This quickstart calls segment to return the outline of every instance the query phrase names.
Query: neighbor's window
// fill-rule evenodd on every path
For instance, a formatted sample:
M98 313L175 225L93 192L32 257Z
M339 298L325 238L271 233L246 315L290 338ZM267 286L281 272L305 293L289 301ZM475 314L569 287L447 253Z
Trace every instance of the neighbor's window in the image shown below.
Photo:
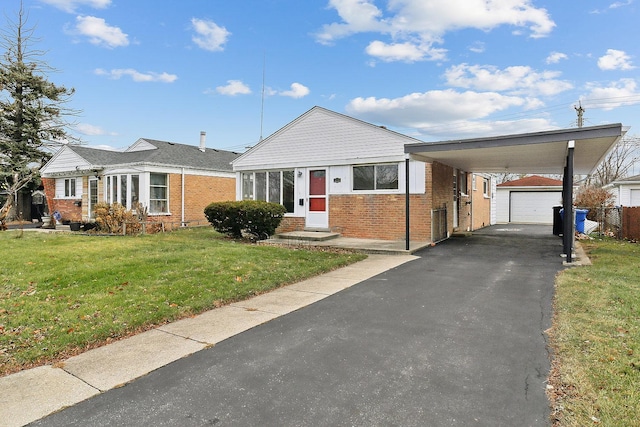
M76 178L68 178L64 180L64 193L65 197L71 198L76 197Z
M162 213L168 213L168 180L166 174L160 174L150 173L150 186L149 213L155 214Z
M383 190L398 189L398 164L380 164L376 165L353 166L353 190Z
M485 178L483 178L483 194L485 197L489 197L490 193L489 186L489 179Z
M282 204L286 209L290 213L294 212L294 170L284 170L282 171L256 172L248 172L242 173L242 196L243 200L259 200Z

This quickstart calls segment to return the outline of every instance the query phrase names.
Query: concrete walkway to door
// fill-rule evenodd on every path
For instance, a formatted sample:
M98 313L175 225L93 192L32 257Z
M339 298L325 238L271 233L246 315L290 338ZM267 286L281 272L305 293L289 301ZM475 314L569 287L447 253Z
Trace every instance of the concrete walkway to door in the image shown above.
M549 227L496 226L465 238L455 238L416 253L419 258L387 271L301 309L255 327L162 368L120 388L113 389L33 424L40 426L174 425L311 426L323 425L344 426L402 425L407 426L547 426L549 413L545 390L549 361L545 331L550 325L554 276L563 266L558 260L562 247L560 239L552 235Z

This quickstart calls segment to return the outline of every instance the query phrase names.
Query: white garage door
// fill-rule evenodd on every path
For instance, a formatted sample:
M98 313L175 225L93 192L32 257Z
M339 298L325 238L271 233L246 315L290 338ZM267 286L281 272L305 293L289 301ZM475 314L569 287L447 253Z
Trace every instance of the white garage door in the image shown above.
M510 222L523 223L548 224L553 224L553 206L561 206L562 192L510 192Z

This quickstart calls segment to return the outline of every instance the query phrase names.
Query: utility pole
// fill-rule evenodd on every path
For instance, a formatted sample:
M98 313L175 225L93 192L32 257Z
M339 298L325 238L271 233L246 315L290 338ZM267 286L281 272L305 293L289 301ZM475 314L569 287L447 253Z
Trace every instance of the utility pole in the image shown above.
M583 126L583 115L585 111L585 110L581 105L581 101L579 101L579 106L577 107L574 106L575 111L576 109L577 115L577 124L578 128L582 128Z

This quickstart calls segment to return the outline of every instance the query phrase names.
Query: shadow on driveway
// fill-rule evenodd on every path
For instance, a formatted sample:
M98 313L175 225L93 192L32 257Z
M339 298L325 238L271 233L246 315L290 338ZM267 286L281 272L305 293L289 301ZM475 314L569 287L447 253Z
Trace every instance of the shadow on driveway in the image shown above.
M549 409L545 389L549 366L545 332L550 326L554 277L561 268L562 241L551 234L551 227L511 226L490 227L470 237L452 239L417 253L419 258L302 309L245 332L156 371L121 388L110 391L33 424L39 426L174 425L187 426L218 425L267 426L391 426L548 426Z

